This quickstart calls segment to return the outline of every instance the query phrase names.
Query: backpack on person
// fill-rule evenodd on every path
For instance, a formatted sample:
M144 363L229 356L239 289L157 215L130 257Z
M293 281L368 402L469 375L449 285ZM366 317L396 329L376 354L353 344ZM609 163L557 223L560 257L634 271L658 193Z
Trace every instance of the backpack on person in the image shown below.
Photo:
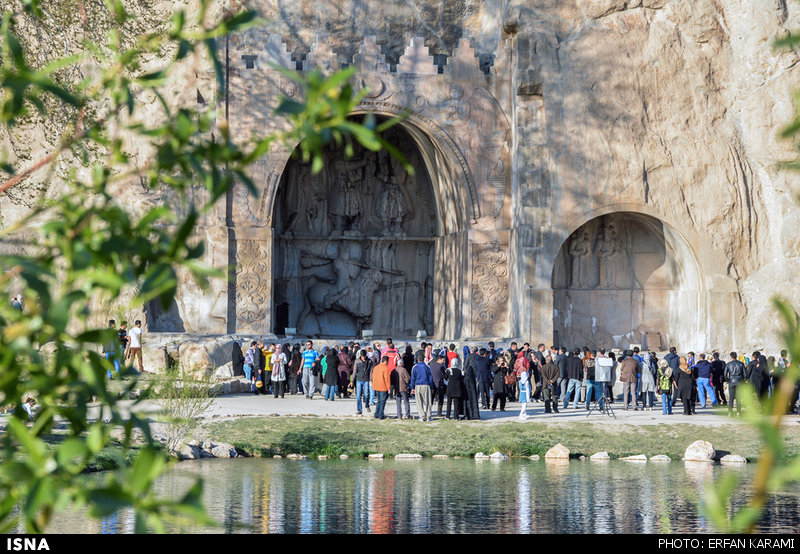
M671 377L667 374L665 370L658 368L658 375L659 377L658 382L659 394L662 394L671 392Z

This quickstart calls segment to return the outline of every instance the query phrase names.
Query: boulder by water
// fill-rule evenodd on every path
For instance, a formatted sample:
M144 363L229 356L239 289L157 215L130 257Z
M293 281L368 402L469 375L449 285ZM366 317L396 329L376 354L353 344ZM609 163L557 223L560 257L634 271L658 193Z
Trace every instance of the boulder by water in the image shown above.
M650 458L649 457L649 461L654 462L670 462L671 460L670 456L664 455L657 455Z
M725 456L720 459L720 463L727 464L747 464L747 459L739 455L730 454Z
M647 458L645 454L641 454L639 455L629 456L621 458L619 459L623 461L636 462L646 462Z
M712 462L715 455L715 451L713 445L707 441L699 440L692 443L686 450L684 456L684 461Z
M545 459L569 459L570 451L560 443L550 449L545 455Z

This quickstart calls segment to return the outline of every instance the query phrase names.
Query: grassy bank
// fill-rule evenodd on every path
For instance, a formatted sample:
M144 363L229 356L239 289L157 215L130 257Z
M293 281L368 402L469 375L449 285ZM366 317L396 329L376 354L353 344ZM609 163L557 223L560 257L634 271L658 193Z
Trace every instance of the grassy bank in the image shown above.
M637 426L572 423L559 424L519 423L487 425L476 422L439 421L432 424L410 421L349 420L308 417L255 417L210 423L203 426L203 431L209 439L232 444L250 455L263 456L297 454L360 457L370 453L383 453L388 456L404 453L418 453L428 456L436 454L467 456L480 452L490 453L498 451L510 456L543 455L553 446L561 442L574 456L589 455L606 450L612 458L641 454L649 456L665 454L674 459L681 459L688 445L697 440L708 440L716 450L741 455L753 462L759 455L759 443L756 431L743 424L715 426L671 425ZM789 428L784 435L787 446L787 456L796 456L800 450L800 429Z

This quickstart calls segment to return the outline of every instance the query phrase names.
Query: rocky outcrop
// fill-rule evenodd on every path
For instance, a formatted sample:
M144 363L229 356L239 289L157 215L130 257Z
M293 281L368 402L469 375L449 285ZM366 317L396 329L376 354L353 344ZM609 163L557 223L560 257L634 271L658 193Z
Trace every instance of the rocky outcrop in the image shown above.
M414 129L438 156L455 136L454 157L446 172L462 167L469 206L436 222L443 229L469 219L457 233L481 238L457 257L469 280L456 285L466 296L456 312L474 312L472 324L427 331L429 335L457 335L461 329L504 329L505 322L511 335L549 342L554 317L584 343L595 345L625 335L623 342L641 342L642 334L652 330L684 350L781 348L782 342L771 297L779 293L796 303L800 295L800 216L796 201L800 180L780 164L797 156L794 144L777 136L793 114L792 91L800 87L800 54L773 48L774 40L800 27L800 10L795 3L775 0L546 0L534 2L515 0L412 1L403 6L375 0L336 0L321 3L254 0L246 2L268 21L234 46L226 72L247 88L233 91L224 107L232 122L256 121L258 133L270 127L269 109L279 94L297 92L267 65L278 59L290 70L317 61L366 68L357 85L370 84L375 106L407 109L427 127ZM181 272L179 296L167 314L139 306L125 317L190 333L224 333L244 321L254 333L265 337L276 318L270 281L273 234L251 241L250 230L275 228L269 203L275 197L287 159L267 156L258 166L259 200L238 197L207 217L194 238L206 241L205 264L242 270L235 292L222 277L207 292ZM637 294L646 289L642 312L671 311L661 319L634 321L621 334L603 328L604 314L582 312L573 294L559 305L553 291L558 256L573 230L609 213L645 215L662 248L630 241ZM208 374L229 361L229 347L196 340L178 352L149 351L145 336L146 369L159 371L176 358L184 369ZM28 128L0 134L9 161L23 167L54 148L64 124L52 132ZM171 79L168 97L185 103L214 97L210 68L187 68ZM54 195L35 180L0 199L0 225L5 227L26 215L37 195ZM144 26L158 27L175 5L171 0L132 2ZM166 199L158 190L125 190L126 205L135 213ZM478 286L482 274L503 275L498 312L482 309L497 283ZM84 34L72 17L64 34L61 26L49 29L77 49ZM151 154L145 144L130 145L131 158L143 165ZM250 212L244 228L228 223L240 208ZM457 207L447 190L436 190L436 203ZM257 315L235 303L253 292ZM33 22L20 17L20 29L33 37ZM483 136L485 124L502 120L508 123ZM67 159L53 173L66 174L75 160ZM590 251L588 267L600 263L596 250ZM154 116L157 108L149 105L143 117ZM496 221L480 211L492 208ZM9 240L5 248L25 250Z

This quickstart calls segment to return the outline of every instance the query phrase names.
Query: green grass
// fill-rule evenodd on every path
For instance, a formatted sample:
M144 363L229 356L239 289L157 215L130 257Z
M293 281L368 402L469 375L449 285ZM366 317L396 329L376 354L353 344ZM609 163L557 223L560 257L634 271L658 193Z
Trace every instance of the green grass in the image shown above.
M297 453L315 457L322 454L334 457L344 454L354 458L380 452L387 456L403 453L417 453L427 456L442 454L453 456L471 456L478 452L490 453L498 451L510 456L543 455L558 442L567 447L573 456L588 455L607 450L612 458L641 454L649 456L665 454L675 460L682 457L688 445L697 440L707 440L719 451L741 455L753 462L758 456L760 447L757 431L745 425L722 425L714 427L689 425L659 425L653 426L595 425L584 423L550 424L538 423L506 423L488 425L478 422L440 421L430 424L414 421L341 420L310 417L255 417L209 423L202 428L210 440L230 443L249 455L264 457ZM800 429L791 428L786 431L787 457L792 457L800 453Z

